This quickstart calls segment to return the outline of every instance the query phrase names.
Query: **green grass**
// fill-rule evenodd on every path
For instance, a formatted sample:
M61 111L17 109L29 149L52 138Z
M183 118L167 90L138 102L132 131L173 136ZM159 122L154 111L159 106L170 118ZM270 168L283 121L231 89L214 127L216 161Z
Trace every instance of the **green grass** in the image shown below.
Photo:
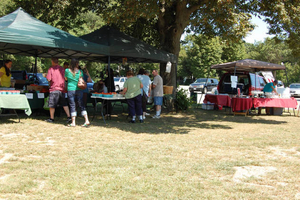
M73 128L65 127L64 116L56 118L57 123L49 124L43 121L49 116L43 115L39 116L23 117L19 124L15 118L6 119L1 117L0 146L0 199L295 199L300 190L299 175L300 171L299 118L292 116L235 116L228 114L224 111L206 111L199 109L192 109L188 112L163 114L161 120L147 118L144 124L129 124L126 118L127 114L119 112L118 116L114 115L105 125L99 114L93 122L90 128L77 127ZM236 181L233 179L238 167L244 167L264 169L270 167L275 167L275 171L265 173L261 176L253 176ZM77 118L78 125L83 124L83 118Z

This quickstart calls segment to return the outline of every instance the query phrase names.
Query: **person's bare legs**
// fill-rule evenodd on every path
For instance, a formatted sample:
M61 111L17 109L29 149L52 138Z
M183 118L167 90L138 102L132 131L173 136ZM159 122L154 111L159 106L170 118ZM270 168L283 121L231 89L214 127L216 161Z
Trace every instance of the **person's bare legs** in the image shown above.
M71 126L75 126L76 124L76 116L72 116L72 121Z
M155 118L160 117L161 111L161 105L156 105L156 110L155 108L156 112L156 116L158 116L153 118Z
M88 125L90 124L87 113L86 115L83 115L85 119L85 124Z
M54 120L54 118L55 108L49 108L50 114L50 119Z

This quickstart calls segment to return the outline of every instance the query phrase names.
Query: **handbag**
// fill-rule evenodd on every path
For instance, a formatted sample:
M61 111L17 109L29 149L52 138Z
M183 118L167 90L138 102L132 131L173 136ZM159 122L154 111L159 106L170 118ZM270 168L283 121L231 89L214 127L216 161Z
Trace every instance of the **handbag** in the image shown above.
M42 107L46 110L49 110L49 95L48 97L44 98L44 106Z
M77 85L77 87L83 90L87 88L87 85L83 78L82 76L81 78L81 71L80 69L80 73Z

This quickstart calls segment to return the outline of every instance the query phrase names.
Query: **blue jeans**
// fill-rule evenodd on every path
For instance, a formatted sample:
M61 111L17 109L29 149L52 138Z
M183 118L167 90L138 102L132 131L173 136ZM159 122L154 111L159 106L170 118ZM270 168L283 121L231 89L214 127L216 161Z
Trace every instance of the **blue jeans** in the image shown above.
M77 90L75 91L68 91L68 98L70 109L71 115L72 117L77 116L76 107L76 101L81 110L81 114L84 116L85 115L87 115L86 109L83 102L83 91L81 90Z

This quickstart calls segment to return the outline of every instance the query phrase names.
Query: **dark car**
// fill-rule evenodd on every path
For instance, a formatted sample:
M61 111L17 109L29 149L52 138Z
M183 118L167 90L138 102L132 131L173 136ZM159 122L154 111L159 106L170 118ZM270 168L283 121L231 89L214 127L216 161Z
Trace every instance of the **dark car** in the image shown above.
M189 85L189 91L192 92L199 91L203 93L207 93L207 92L212 90L213 88L218 86L218 80L214 78L200 78L198 79L193 83Z
M246 73L248 72L244 73L236 73L235 76L237 76L237 86L236 88L232 88L231 81L231 76L235 75L232 73L226 73L222 76L218 85L218 92L220 93L233 94L237 94L237 88L240 88L240 92L245 95L252 95L251 91L262 91L266 83L263 77L252 73Z
M49 82L48 81L43 75L43 73L28 73L28 81L30 84L34 84L44 86L49 86Z
M27 83L28 77L28 75L26 70L13 70L11 71L12 79L16 80L15 81L15 88L17 89L21 89L29 83Z

